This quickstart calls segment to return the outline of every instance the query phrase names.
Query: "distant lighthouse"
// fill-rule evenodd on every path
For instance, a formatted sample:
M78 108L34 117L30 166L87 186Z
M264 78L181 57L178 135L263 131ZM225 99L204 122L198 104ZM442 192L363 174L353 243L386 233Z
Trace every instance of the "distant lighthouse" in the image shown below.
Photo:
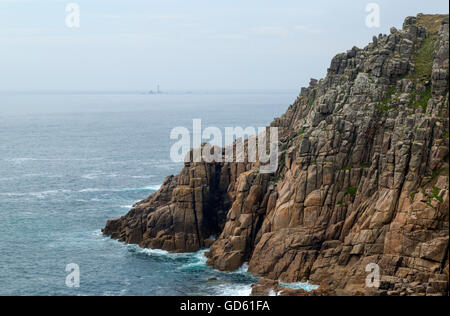
M153 94L151 95L156 94L163 94L163 92L161 92L159 83L157 86L157 90L156 91L152 90L149 91L148 94Z

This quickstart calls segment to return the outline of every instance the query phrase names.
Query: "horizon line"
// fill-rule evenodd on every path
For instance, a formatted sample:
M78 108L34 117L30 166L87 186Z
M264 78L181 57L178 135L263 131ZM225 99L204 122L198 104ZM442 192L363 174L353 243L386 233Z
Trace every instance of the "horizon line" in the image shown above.
M294 88L212 88L180 89L166 89L168 90L161 89L160 93L155 93L155 90L149 89L146 90L142 89L130 90L132 89L22 89L24 90L16 89L8 89L0 90L0 94L134 94L153 95L176 94L185 94L208 93L229 93L233 92L248 93L264 92L269 93L283 93L300 92L301 87L296 89Z

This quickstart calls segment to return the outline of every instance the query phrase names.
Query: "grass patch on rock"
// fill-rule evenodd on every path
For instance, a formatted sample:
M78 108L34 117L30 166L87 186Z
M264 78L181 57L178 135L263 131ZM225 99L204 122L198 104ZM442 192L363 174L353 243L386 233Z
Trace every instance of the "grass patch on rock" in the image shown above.
M411 95L411 101L410 106L414 108L422 108L424 112L425 111L426 111L428 105L428 101L431 99L432 95L430 86L426 87L425 91L420 93L414 91Z
M356 195L358 188L359 187L351 187L347 188L347 189L345 193L345 195L352 195L352 196Z
M392 87L388 89L386 93L386 97L380 101L382 102L375 107L379 110L384 111L389 111L390 109L389 104L391 103L392 99L393 96L396 90L396 87Z
M439 196L439 194L441 191L441 189L435 186L434 186L432 190L432 192L433 198L434 198L440 202L443 203L443 198Z
M431 34L426 38L424 39L420 47L416 53L413 58L413 62L415 66L414 72L409 76L409 79L418 80L416 81L422 82L430 80L432 72L433 60L434 46L437 35Z

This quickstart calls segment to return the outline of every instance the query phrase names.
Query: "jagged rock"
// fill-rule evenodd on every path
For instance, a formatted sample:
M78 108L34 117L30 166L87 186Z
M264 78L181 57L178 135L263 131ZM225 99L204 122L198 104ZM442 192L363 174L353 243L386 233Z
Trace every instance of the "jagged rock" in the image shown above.
M176 252L197 250L210 245L207 263L220 270L234 270L247 261L250 273L285 282L310 281L321 286L319 292L311 293L283 289L283 293L294 295L408 295L415 296L448 294L449 253L449 197L448 186L449 128L448 124L449 36L448 15L407 17L401 30L392 29L390 35L379 35L365 48L354 48L333 58L326 77L320 80L312 79L309 87L302 89L298 98L282 117L275 119L271 126L279 128L280 143L279 168L274 175L259 174L258 163L188 163L178 176L168 178L158 192L138 204L124 217L108 222L103 233L122 241ZM382 278L380 288L366 288L366 266L377 263ZM269 295L270 289L278 293L278 282L263 279L253 287L253 295Z

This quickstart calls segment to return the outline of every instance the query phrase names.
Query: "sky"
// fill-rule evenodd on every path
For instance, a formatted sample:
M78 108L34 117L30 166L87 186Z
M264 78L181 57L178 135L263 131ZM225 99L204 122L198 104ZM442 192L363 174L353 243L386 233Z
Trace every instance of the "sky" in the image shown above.
M447 0L385 0L381 1L345 0L319 0L311 1L289 0L54 0L0 0L0 90L67 90L71 91L122 90L155 90L158 83L165 90L200 89L298 89L308 85L310 78L322 78L326 73L332 57L355 46L364 47L379 33L388 33L392 25L400 29L405 17L419 13L449 13ZM72 2L79 5L79 27L66 27L66 6ZM369 3L379 4L380 27L368 27L366 7Z

